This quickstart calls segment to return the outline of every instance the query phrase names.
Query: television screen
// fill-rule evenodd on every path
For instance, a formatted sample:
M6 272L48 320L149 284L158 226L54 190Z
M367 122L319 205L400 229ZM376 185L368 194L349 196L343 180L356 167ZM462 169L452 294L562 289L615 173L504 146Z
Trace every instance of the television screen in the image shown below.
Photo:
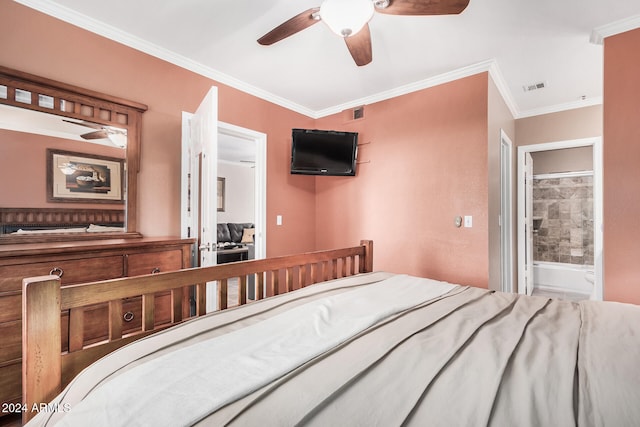
M292 136L291 174L342 176L354 176L356 172L357 140L358 133L324 130L292 129Z

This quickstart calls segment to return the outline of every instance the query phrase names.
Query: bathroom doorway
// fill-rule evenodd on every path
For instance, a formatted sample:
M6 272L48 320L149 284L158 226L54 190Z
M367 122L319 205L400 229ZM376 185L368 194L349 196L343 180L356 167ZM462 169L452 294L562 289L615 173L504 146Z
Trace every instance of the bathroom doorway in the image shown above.
M518 148L518 289L520 293L554 296L567 299L602 299L602 159L601 138L586 139L524 146Z

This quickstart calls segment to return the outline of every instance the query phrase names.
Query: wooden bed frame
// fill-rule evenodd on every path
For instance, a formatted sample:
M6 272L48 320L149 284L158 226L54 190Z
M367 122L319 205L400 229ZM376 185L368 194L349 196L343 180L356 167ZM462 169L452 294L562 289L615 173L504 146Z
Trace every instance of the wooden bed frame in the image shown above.
M238 305L247 304L246 291L249 276L255 275L256 299L292 291L315 283L372 271L373 241L363 240L355 247L233 263L199 268L61 287L58 276L43 276L23 279L23 331L22 335L23 359L23 424L38 413L33 408L51 401L74 376L91 363L119 347L183 321L183 294L195 286L196 317L205 314L206 282L218 281L218 309L227 309L227 289L229 279L239 279ZM104 342L87 346L83 345L82 307L100 303L109 303L109 338ZM122 299L142 295L142 330L128 335L122 335ZM171 323L158 327L154 325L154 292L171 291L172 309ZM61 314L62 310L69 310L69 351L61 354Z
M91 224L119 227L124 227L126 216L124 209L85 209L63 208L0 208L0 244L6 244L23 243L59 240L60 236L64 236L65 240L86 240L88 236L84 233L28 234L16 235L12 233L20 229L28 230L41 229L61 229L81 227L87 227ZM119 237L127 237L127 233L132 237L139 237L139 233L109 232L90 234L91 239L113 238L115 234Z

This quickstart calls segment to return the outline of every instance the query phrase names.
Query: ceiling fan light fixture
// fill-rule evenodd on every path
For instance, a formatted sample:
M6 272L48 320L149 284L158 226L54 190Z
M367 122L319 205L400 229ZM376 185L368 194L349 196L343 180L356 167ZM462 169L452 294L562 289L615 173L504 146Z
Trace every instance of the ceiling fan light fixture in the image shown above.
M336 34L342 37L348 37L356 34L366 25L373 16L374 12L374 3L370 0L325 0L320 7L320 15L323 22Z
M375 0L373 1L375 8L380 9L384 9L388 7L390 3L390 1L388 0Z

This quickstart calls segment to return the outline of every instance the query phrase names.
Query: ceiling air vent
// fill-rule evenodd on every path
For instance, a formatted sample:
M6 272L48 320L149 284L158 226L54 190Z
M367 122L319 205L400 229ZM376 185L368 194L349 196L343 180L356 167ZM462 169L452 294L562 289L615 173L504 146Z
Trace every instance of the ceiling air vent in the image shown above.
M546 83L544 82L538 82L536 83L531 84L527 85L524 85L523 88L525 92L528 92L545 88L546 87Z
M364 106L360 106L352 110L352 118L355 120L364 118Z

